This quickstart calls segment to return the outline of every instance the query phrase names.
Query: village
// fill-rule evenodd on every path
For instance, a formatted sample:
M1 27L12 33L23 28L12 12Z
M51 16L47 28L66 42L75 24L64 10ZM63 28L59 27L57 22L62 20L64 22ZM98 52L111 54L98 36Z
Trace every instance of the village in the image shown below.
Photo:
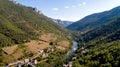
M25 66L36 67L35 64L38 64L38 60L40 60L36 58L39 57L44 58L48 57L49 54L54 51L54 48L50 48L48 49L46 50L48 51L45 51L41 49L40 48L37 52L37 55L32 58L31 59L27 58L23 60L19 60L5 65L4 67L13 67L14 66L21 67Z
M35 56L31 58L27 58L23 60L20 60L13 62L10 63L5 65L4 67L13 67L14 66L21 67L25 66L36 67L35 65L39 63L40 59L37 58L39 57L43 59L49 56L50 53L54 52L55 49L52 47L51 48L43 49L41 49L37 50L37 54ZM62 66L65 67L72 67L72 63L78 58L75 56L73 56L68 62L63 64ZM83 47L82 46L79 50L80 50L82 55L85 55L90 51L88 50ZM77 47L79 46L75 47L74 47L70 50L75 52L72 54L74 55L76 50L78 50ZM76 44L77 46L78 44L76 42ZM69 53L68 56L70 55ZM75 45L75 44L74 44L74 45Z

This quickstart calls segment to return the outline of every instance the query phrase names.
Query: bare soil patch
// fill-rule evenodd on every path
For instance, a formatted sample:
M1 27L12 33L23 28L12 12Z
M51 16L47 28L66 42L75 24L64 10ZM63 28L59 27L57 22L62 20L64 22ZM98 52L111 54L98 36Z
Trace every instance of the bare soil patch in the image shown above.
M62 46L63 47L69 47L69 43L70 45L69 41L61 41L57 43L59 44L58 45Z
M61 50L65 50L65 48L61 46L57 46L57 48Z
M27 45L27 50L32 52L36 52L40 49L44 49L50 47L49 43L44 42L43 41L40 45L39 42L34 40L28 43L25 43L26 47Z
M55 35L56 34L49 33L51 34L45 34L40 36L40 39L48 42L49 41L55 41L57 39Z
M11 54L16 50L17 46L18 45L13 45L15 46L5 47L1 49L7 53L7 54Z
M23 54L22 49L18 49L14 54L11 55L16 59L21 58L19 57L23 56Z

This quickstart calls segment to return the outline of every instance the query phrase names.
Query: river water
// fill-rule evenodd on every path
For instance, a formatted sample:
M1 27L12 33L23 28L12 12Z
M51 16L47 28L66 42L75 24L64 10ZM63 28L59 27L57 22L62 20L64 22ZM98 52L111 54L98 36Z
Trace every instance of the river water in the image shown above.
M78 43L75 41L73 41L73 46L69 53L68 54L66 58L70 56L74 55L75 52L78 48Z

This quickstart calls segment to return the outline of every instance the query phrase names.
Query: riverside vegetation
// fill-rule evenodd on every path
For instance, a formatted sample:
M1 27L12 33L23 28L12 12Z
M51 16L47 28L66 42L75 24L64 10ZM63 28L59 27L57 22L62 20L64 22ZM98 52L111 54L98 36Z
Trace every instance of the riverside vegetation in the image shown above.
M78 35L75 35L77 39L78 43L79 41L79 50L76 51L77 60L73 63L73 67L119 67L120 65L120 49L119 51L120 47L120 17L119 12L118 12L120 7L117 7L111 10L106 12L107 13L112 15L113 17L109 16L111 17L103 18L105 19L103 20L110 19L106 21L105 24L102 24L99 26L96 25L95 27L89 28L89 31L85 26L84 31L76 33ZM83 47L89 50L89 53L83 54L81 54L81 49L80 47ZM103 17L106 17L106 15L102 15ZM100 20L98 21L104 21L102 20L104 19ZM101 14L102 13L97 13L100 14L101 16ZM97 17L97 15L93 15ZM85 44L85 45L83 44L84 42ZM103 13L105 12L101 12ZM118 15L115 15L116 14ZM98 23L99 25L99 22Z

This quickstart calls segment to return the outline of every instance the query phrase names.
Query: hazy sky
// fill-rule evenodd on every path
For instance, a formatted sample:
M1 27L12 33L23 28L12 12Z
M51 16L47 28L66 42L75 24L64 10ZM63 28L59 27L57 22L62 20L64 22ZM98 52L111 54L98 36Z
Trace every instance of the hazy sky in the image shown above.
M115 7L120 6L120 0L14 0L24 5L29 6L35 7L42 11L44 15L45 15L52 18L66 20L75 21L79 20L84 17L90 14L104 11L109 10Z

